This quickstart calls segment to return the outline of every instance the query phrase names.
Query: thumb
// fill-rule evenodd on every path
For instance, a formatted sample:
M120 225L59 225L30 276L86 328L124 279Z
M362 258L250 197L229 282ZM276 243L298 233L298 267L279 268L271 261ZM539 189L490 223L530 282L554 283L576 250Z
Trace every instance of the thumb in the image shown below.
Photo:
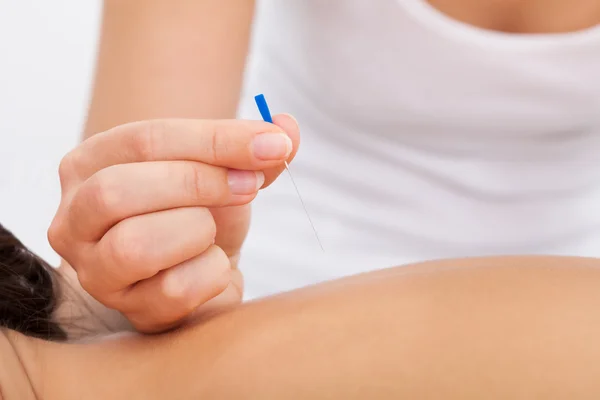
M250 220L250 207L246 205L212 208L211 211L217 227L217 232L215 240L216 245L222 248L231 259L237 256L248 232ZM288 114L281 114L273 116L273 123L279 127L291 138L293 145L293 149L287 161L291 163L297 151L300 141L300 133L298 124L294 118ZM271 184L281 173L285 169L285 165L281 164L280 166L264 171L265 177L265 181L264 188Z
M300 131L299 126L295 118L288 114L280 114L273 116L273 124L281 128L290 138L293 144L293 149L287 161L290 163L294 158L298 150L300 143ZM281 165L264 171L265 177L265 182L262 188L265 188L271 184L285 169L285 165L281 163Z

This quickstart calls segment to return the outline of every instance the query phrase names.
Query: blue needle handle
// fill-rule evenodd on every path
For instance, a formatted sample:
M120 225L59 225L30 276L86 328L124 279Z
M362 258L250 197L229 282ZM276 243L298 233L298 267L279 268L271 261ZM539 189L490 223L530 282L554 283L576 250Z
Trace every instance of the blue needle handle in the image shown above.
M267 103L265 98L263 94L258 94L260 95L255 96L255 101L262 118L266 122L272 123L273 122L271 114Z
M262 118L266 122L273 123L272 117L267 103L265 98L263 94L255 95L255 101ZM302 205L319 244L322 250L324 251L324 249L312 220L304 202L302 198L289 168L287 161L286 160L285 166L299 198Z

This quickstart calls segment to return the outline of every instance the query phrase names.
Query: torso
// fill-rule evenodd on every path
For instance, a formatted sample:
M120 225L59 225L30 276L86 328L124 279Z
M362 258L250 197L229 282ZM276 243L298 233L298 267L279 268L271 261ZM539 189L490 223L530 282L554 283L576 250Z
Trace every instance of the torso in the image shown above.
M526 34L551 34L571 32L590 28L600 23L600 1L596 0L461 0L427 0L430 5L449 17L467 24L489 30L511 33Z
M370 269L440 258L510 254L600 255L600 110L600 2L587 0L568 1L425 0L349 0L342 2L265 0L260 3L255 40L240 116L259 119L251 96L263 91L275 112L291 112L299 121L303 135L300 151L291 169L326 250L322 254L289 179L285 175L256 199L251 230L240 265L245 274L249 298Z

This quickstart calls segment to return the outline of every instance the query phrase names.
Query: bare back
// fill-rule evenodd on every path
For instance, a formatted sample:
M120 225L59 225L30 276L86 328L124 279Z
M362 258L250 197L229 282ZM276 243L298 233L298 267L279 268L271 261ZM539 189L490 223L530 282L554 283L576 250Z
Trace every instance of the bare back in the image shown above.
M247 304L177 332L153 337L124 337L87 344L38 344L34 353L30 340L17 340L17 347L35 385L45 390L44 399L106 398L151 399L180 398L313 399L338 398L359 399L380 398L444 398L448 399L511 398L579 399L596 398L600 395L600 290L600 263L594 259L549 257L500 257L496 258L439 261L370 273L311 287Z

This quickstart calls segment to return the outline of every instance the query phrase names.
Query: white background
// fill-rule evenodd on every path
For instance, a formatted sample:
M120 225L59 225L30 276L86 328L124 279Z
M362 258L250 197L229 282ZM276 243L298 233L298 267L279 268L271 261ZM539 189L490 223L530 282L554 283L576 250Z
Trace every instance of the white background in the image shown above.
M85 117L93 72L101 9L101 0L0 0L0 222L42 257L55 264L59 259L47 242L46 231L58 204L60 196L57 168L62 156L78 142Z

